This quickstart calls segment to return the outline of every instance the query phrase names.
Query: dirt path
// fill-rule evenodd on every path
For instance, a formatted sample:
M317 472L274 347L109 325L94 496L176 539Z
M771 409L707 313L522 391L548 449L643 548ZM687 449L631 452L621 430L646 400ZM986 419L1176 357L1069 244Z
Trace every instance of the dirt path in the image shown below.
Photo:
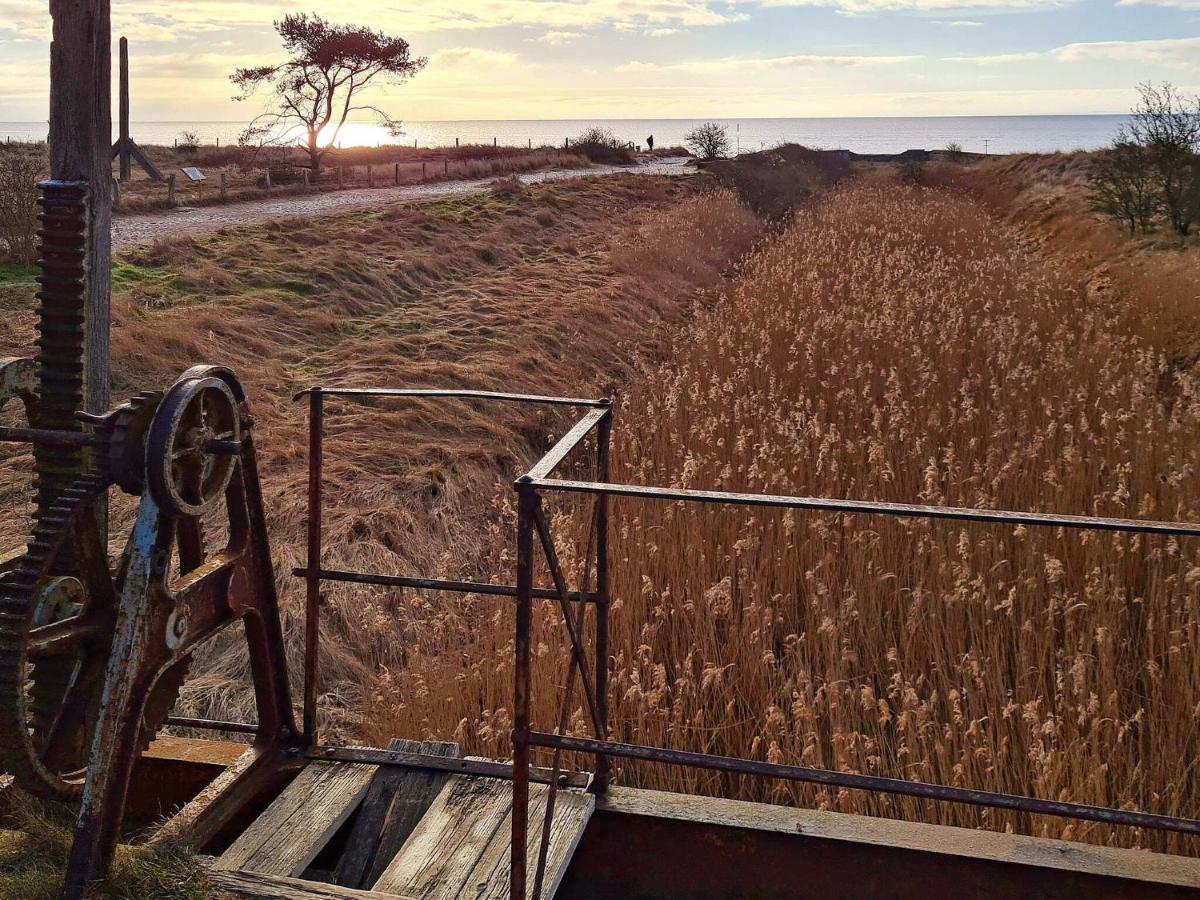
M113 223L113 242L116 249L149 242L160 238L202 234L226 228L292 218L307 218L375 207L386 204L430 200L473 193L487 189L493 179L436 182L387 188L364 188L241 203L149 212L115 217ZM586 169L569 169L519 174L520 181L530 183L628 173L666 175L680 175L688 172L685 157L669 157L653 162L644 162L635 167L596 166Z

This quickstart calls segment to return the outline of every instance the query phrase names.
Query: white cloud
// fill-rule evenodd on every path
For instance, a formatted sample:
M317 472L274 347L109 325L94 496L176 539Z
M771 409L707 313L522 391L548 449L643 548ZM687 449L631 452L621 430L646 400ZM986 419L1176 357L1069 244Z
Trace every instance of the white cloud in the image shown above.
M409 0L392 7L391 14L400 16L406 29L423 31L459 28L486 28L508 26L530 26L561 30L568 30L604 26L716 26L746 19L744 14L720 10L709 0L478 0L458 11L448 11L443 0Z
M1200 10L1200 0L1118 0L1117 6L1133 6L1144 5L1159 6L1184 10Z
M683 29L666 27L648 29L644 31L645 36L655 38L667 37L679 34L685 33Z
M947 57L945 61L965 63L984 66L1031 62L1040 60L1072 63L1102 61L1129 61L1150 65L1158 65L1175 68L1200 70L1200 37L1154 40L1086 42L1068 44L1045 51L1037 51L973 56Z
M934 24L946 27L982 27L985 23L972 20L935 20Z
M473 68L506 67L516 64L521 58L516 53L476 47L443 48L430 56L430 67L435 68L440 66L461 68L466 67Z
M534 40L538 42L556 46L564 45L572 43L583 36L581 32L567 31L548 31Z
M791 55L782 57L765 58L755 57L729 57L683 61L675 63L661 63L633 61L617 66L615 71L627 73L683 72L697 74L732 73L750 73L781 70L826 67L863 67L900 64L920 60L921 56L847 56L825 55Z
M999 12L1025 12L1073 6L1079 0L758 0L764 7L789 7L808 6L833 8L841 12L854 15L893 12L910 12L936 15L968 10L983 10ZM1168 2L1200 2L1200 0L1168 0Z

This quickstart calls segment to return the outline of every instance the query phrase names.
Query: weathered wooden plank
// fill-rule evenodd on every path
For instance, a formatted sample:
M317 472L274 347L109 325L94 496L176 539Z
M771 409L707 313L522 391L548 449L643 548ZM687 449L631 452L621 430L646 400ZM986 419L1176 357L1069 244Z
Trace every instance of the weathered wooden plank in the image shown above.
M221 856L216 865L219 870L242 870L272 875L299 876L353 811L365 793L377 767L350 763L314 761L310 763L258 818Z
M576 790L559 790L556 796L542 894L547 899L553 897L595 808L595 798L592 794ZM512 818L510 811L472 872L461 897L477 900L506 900L510 897L509 878ZM549 789L544 784L530 786L529 823L527 842L527 896L533 898L534 880Z
M511 782L475 776L454 775L449 780L394 859L389 864L372 889L430 900L453 900L462 892L476 864L511 808L512 794Z
M286 877L239 871L211 871L208 875L208 880L213 887L233 896L250 900L413 900L395 894L355 889Z
M382 765L373 777L350 834L345 850L334 871L333 883L356 888L367 887L375 883L402 846L450 777L450 773ZM458 756L458 744L444 742L394 739L388 744L388 750L452 758Z

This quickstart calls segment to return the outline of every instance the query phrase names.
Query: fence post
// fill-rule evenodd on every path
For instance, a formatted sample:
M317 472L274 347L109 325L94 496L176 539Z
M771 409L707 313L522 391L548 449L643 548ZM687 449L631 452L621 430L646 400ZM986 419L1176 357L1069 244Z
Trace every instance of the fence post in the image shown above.
M265 190L270 191L272 187L271 173L269 167L265 171Z
M121 195L120 184L118 180L114 178L112 181L112 187L113 209L119 211L121 207Z
M493 146L496 147L498 146L498 138L494 136L493 142Z
M305 746L315 745L317 737L316 706L319 646L320 590L321 581L318 575L321 566L322 548L322 513L323 491L322 475L323 455L323 392L318 386L309 393L309 459L307 539L306 594L304 665L303 725Z
M168 190L167 203L169 207L174 207L176 204L176 176L173 172L168 178L167 187Z
M569 143L569 137L564 139L564 149L565 149L569 148L570 144Z
M608 556L609 498L607 494L599 494L596 499L596 588L598 599L595 608L596 619L595 674L596 708L604 733L597 735L598 740L608 740L608 686L609 612L610 606ZM613 412L610 400L606 400L609 413L599 423L597 433L596 477L599 482L608 483L610 479L610 450ZM594 782L597 793L602 796L606 793L611 775L609 758L604 755L596 754Z
M449 169L448 171L449 158L445 156L444 161L444 174L448 175Z
M534 551L533 530L538 497L528 475L524 475L515 482L518 495L517 554L517 596L514 677L512 749L513 755L513 779L512 826L510 860L510 900L526 900L526 873L529 778L530 645L532 621L533 555Z
M426 180L427 176L427 162L422 160L422 181Z
M459 146L459 139L457 136L455 139L455 147L458 148Z
M220 181L219 194L221 202L226 202L228 198L228 173L223 171L220 175Z
M373 166L370 164L367 165L367 169L368 187L374 187L373 176Z
M400 165L398 162L394 164L394 184L399 186L400 182Z
M310 171L307 167L302 170L303 189L308 190L310 186Z

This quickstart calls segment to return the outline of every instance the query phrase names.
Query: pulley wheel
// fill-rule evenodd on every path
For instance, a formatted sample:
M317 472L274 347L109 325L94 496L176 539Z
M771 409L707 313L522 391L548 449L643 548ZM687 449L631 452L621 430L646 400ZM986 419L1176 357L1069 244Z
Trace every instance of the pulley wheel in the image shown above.
M234 395L226 382L214 376L180 380L165 395L152 422L147 443L146 467L150 490L160 507L175 515L198 516L212 503L221 497L232 477L241 438L240 413Z

